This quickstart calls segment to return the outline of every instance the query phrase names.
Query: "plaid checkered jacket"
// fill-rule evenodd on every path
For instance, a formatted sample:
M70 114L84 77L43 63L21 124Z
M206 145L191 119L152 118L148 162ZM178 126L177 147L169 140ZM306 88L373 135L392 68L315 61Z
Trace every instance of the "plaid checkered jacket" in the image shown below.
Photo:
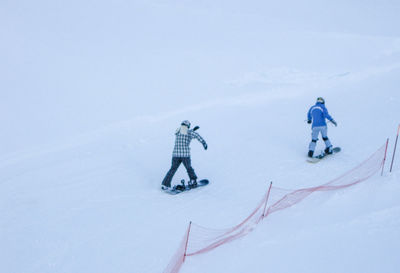
M188 130L186 134L181 133L180 129L179 128L175 134L176 135L175 144L173 152L173 157L190 157L190 143L193 138L195 138L204 146L206 143L204 139L197 133L192 130Z

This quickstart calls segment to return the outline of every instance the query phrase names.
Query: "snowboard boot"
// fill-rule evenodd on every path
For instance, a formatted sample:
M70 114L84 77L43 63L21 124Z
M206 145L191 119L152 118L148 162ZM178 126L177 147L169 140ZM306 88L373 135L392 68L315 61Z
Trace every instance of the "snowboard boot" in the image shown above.
M163 185L161 187L162 190L167 191L171 189L172 188L167 186Z
M314 153L314 151L310 150L309 149L308 156L308 157L312 158Z
M194 180L190 180L188 183L189 188L192 188L190 189L195 188L197 187L197 182L194 178Z
M332 148L332 146L328 147L324 150L325 154L332 154L333 153Z

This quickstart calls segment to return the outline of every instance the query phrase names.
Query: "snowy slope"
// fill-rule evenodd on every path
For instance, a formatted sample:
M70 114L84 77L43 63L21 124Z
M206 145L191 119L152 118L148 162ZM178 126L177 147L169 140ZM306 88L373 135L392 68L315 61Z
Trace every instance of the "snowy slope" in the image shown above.
M272 180L277 187L293 189L323 184L353 168L375 151L390 137L389 159L392 153L394 138L400 119L400 79L399 4L394 1L384 1L378 4L340 1L333 3L283 1L280 5L259 1L184 1L116 1L52 3L45 1L1 2L1 31L7 42L0 44L1 64L0 121L2 125L0 158L0 272L19 273L98 272L162 272L172 257L190 221L212 228L225 228L237 224L246 217L263 195ZM180 272L397 272L399 265L400 221L400 157L391 174L386 167L383 177L378 175L359 185L342 191L315 194L292 208L274 214L247 236L208 253L188 258ZM199 133L208 141L209 149L205 152L197 142L192 144L193 165L199 176L210 178L211 184L203 189L172 197L159 191L160 183L169 167L175 130L183 118L201 127ZM343 147L341 153L316 165L308 164L305 160L311 130L305 122L306 112L318 96L325 97L329 111L338 123L338 128L329 125L329 136L334 144ZM175 182L187 176L181 168L175 176Z

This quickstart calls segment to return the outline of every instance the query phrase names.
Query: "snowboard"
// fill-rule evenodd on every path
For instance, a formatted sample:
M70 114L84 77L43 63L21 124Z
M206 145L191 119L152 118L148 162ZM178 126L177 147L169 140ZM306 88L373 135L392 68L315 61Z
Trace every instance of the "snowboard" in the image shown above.
M310 163L316 163L323 159L327 157L335 154L341 151L341 148L339 147L334 147L332 150L332 154L327 154L324 152L320 152L322 153L318 155L311 158L307 158L307 161Z
M175 185L172 189L168 190L162 190L165 192L169 194L174 195L184 192L194 190L201 187L205 186L209 184L209 180L205 179L203 179L199 181L197 181L197 187L193 188L189 187L189 185L187 184L185 184L185 180L183 178L181 181L181 189ZM184 186L184 191L183 189Z

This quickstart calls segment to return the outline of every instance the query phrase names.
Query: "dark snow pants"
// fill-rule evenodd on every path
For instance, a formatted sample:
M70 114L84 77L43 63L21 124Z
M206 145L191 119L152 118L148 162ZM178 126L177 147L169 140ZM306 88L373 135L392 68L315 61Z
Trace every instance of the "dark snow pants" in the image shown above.
M182 162L186 169L189 176L190 180L194 180L198 179L191 165L191 161L190 157L172 157L172 164L170 169L166 175L162 183L162 185L169 187L171 187L171 182L173 177Z

